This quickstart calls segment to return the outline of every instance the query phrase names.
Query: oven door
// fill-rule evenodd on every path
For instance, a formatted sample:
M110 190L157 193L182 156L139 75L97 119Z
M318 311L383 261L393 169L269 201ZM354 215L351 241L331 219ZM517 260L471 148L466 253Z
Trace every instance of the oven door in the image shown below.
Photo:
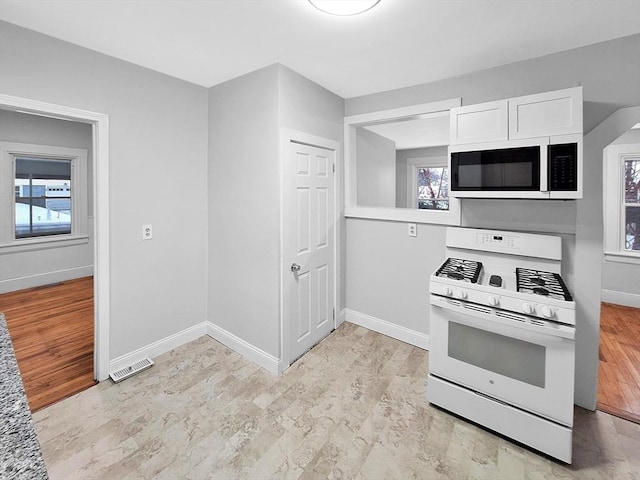
M478 305L438 296L431 294L431 320L429 362L430 374L440 377L475 391L567 426L572 426L573 419L575 328L548 324L549 327L517 321L518 315Z

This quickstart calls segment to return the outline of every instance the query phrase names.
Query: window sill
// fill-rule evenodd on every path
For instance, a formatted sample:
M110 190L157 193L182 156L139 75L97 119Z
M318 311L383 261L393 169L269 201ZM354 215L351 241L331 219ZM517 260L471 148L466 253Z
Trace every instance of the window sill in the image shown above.
M609 252L604 252L605 257L605 261L609 262L622 263L633 264L640 265L640 253L614 252Z
M460 211L456 201L451 203L456 203L452 210L446 211L434 211L404 208L376 207L346 207L343 215L347 218L356 218L395 221L430 224L453 225L460 226Z
M49 237L33 238L21 240L17 240L7 244L0 244L0 255L42 250L53 248L57 248L89 244L89 235L67 235L67 236Z

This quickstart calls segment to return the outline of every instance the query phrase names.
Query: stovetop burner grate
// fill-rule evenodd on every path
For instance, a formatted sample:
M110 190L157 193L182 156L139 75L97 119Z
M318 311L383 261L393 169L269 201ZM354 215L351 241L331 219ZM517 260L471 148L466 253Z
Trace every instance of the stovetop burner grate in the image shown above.
M448 258L445 262L436 272L436 276L449 278L459 280L467 281L471 283L477 283L479 277L482 270L482 262L452 258Z
M573 299L560 275L556 273L535 270L523 268L516 268L517 292L530 293L547 297L559 300L569 301L573 301Z

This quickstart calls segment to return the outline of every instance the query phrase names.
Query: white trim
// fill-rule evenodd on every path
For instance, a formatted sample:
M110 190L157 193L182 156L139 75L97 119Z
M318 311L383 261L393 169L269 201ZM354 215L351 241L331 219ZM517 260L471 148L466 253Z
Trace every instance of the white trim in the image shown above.
M633 264L640 265L640 252L618 251L619 252L611 251L604 251L605 261L609 262Z
M408 119L450 110L461 105L461 97L441 101L345 117L344 122L344 136L345 152L344 163L345 207L354 217L398 221L410 221L418 223L429 223L455 225L460 225L461 218L459 201L450 195L449 210L445 212L438 212L423 210L418 218L408 214L403 210L413 211L413 209L391 208L386 208L379 211L366 207L357 206L357 172L356 149L356 128L376 124ZM367 210L359 210L363 207ZM382 216L373 216L378 214Z
M640 153L640 144L636 143L628 144L610 144L603 151L603 204L604 226L604 248L606 259L615 261L624 262L628 259L628 263L635 263L633 258L640 258L639 254L624 249L625 241L623 230L625 204L623 200L623 186L624 176L623 163L627 157L637 158Z
M386 123L390 120L395 120L406 119L411 117L440 112L461 106L461 97L434 102L414 105L392 109L377 111L363 114L353 115L345 117L345 124L350 124L354 125L361 124L365 124Z
M94 212L88 215L95 217L94 228L94 263L95 267L94 282L95 341L94 348L94 376L100 381L107 379L109 374L109 326L110 312L109 237L109 115L4 94L0 94L0 108L84 123L93 124L93 169L94 191Z
M418 209L418 198L417 194L418 174L418 168L445 168L448 172L449 164L447 154L444 155L439 155L416 157L411 157L406 159L407 168L406 177L407 182L406 189L407 190L406 201L407 208L414 209ZM446 210L447 214L450 210Z
M57 236L31 238L15 241L11 244L4 244L0 245L0 255L12 254L26 252L44 250L52 248L58 248L82 245L89 242L89 235L55 235Z
M337 307L340 303L340 277L338 273L340 269L340 213L342 209L341 172L341 146L340 142L288 128L281 127L280 132L278 174L280 195L279 220L280 226L279 277L279 339L280 343L278 367L278 373L282 373L291 363L289 356L289 332L285 325L284 290L285 275L289 273L285 263L284 240L284 177L285 171L284 167L289 143L294 142L301 143L333 151L335 156L334 193L334 257L333 261L334 279L333 311L337 313ZM334 321L334 328L337 328L337 317Z
M251 344L211 322L207 321L202 323L206 325L206 334L242 356L270 372L277 375L281 372L281 368L282 363L279 359Z
M346 321L353 323L404 342L426 350L429 350L429 335L415 331L381 319L362 313L349 309L345 309L345 317Z
M602 295L601 299L603 302L626 306L640 308L640 295L630 293L614 291L610 290L602 289Z
M352 207L343 209L345 218L357 218L406 222L430 224L449 225L460 226L460 210L458 200L450 197L450 211L444 211L394 208L376 207ZM452 200L456 200L457 207L454 212Z
M113 359L109 364L109 372L113 372L137 362L147 357L153 358L170 351L178 347L208 334L208 322L201 322L201 323L164 338L126 354Z
M343 323L346 321L346 309L342 309L337 316L336 321L336 328L337 328Z
M4 179L0 182L2 222L0 224L0 253L15 253L23 251L34 250L34 245L47 243L58 240L74 240L88 237L87 204L87 166L88 154L86 149L34 144L0 141L0 170ZM16 220L14 180L17 168L16 159L23 156L29 157L66 160L70 162L71 214L71 233L62 235L20 238L15 238L14 231Z
M45 285L51 284L84 277L92 276L94 272L93 264L50 272L33 275L23 277L0 280L0 294Z

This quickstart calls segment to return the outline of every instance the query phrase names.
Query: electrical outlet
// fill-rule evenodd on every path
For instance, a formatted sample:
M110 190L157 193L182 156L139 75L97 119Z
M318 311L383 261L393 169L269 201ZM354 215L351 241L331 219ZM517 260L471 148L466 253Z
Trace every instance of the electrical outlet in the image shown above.
M152 226L153 225L149 224L147 225L143 225L142 228L142 239L144 240L148 240L153 239L153 233Z
M408 235L411 237L416 237L417 235L417 225L414 223L409 223L408 226Z

